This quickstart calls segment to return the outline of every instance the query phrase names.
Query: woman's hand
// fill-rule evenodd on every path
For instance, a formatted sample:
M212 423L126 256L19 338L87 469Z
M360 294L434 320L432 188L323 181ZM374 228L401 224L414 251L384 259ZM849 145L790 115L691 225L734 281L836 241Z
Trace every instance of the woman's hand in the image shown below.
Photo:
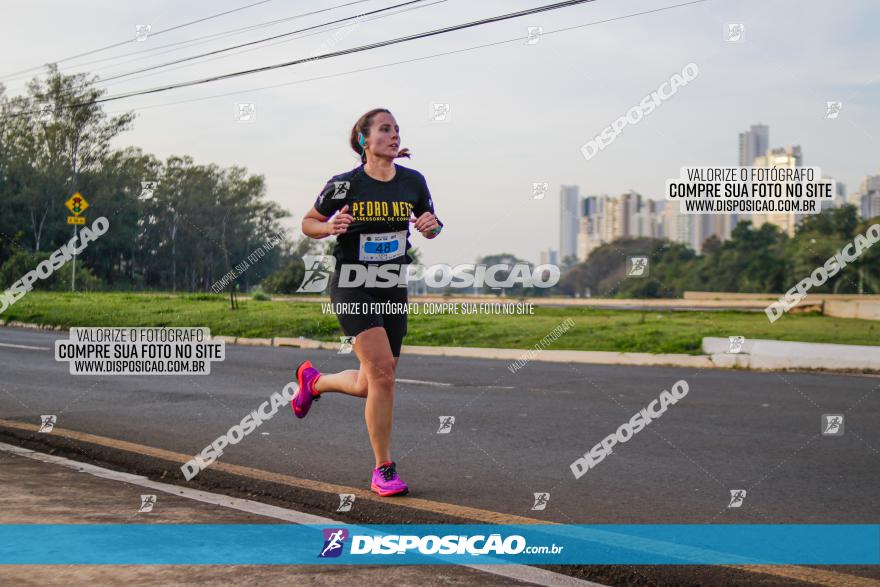
M349 224L354 221L353 216L347 213L349 207L347 203L340 211L326 222L328 233L328 235L337 235L346 233Z
M427 238L431 238L435 235L429 233L440 226L435 216L430 212L426 212L417 218L410 218L409 222L414 223L415 229L419 231L424 236Z

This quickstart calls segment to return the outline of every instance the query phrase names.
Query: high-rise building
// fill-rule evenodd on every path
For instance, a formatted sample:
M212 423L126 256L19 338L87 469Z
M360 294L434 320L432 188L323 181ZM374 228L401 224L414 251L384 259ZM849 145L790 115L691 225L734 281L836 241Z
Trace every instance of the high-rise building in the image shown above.
M824 211L825 209L837 208L841 207L847 203L847 198L846 185L842 182L831 178L823 177L823 179L831 181L832 188L833 200L824 199L820 201L820 210Z
M665 233L662 216L666 203L648 199L636 192L632 190L617 197L610 197L606 194L586 196L582 205L583 215L580 219L577 243L577 255L579 260L584 261L597 248L603 244L625 237L638 238L638 237L663 238Z
M833 185L834 185L833 191L834 193L834 201L835 207L840 207L846 204L847 198L847 193L846 184L840 181L835 180Z
M568 186L564 185L560 187L560 240L559 249L560 261L564 261L567 257L576 255L577 251L577 238L579 227L579 218L580 214L579 199L579 190L578 186Z
M749 130L739 134L739 166L753 166L755 157L764 156L769 146L769 127L761 124L751 126Z
M585 261L593 251L602 244L610 242L614 238L612 234L612 224L610 216L613 212L613 200L606 194L600 195L591 195L584 198L582 207L583 215L579 221L579 229L577 243L577 256L580 261Z
M782 148L768 149L765 155L755 158L754 167L771 167L786 168L803 167L803 161L801 146L795 145ZM755 229L760 228L763 224L768 223L779 226L782 231L793 238L797 226L805 215L787 212L778 212L774 213L752 213L752 219Z
M765 155L769 145L769 126L761 124L751 125L749 130L739 134L738 151L738 164L742 167L755 166L754 162L757 157ZM715 222L713 233L718 235L721 240L725 240L729 238L738 221L750 219L749 215L727 214Z
M706 239L713 235L717 237L720 241L728 240L731 236L733 228L740 218L734 214L703 214L704 220L702 229Z
M589 255L598 245L595 238L595 222L592 217L585 215L579 219L579 229L577 237L577 250L576 255L579 262L584 262L589 256Z
M880 215L880 174L866 176L860 185L858 199L859 211L862 218L866 219L870 219Z
M544 251L540 251L540 264L543 265L548 264L555 265L559 265L559 261L557 251L551 248Z
M631 190L618 197L618 205L616 211L615 238L633 235L633 217L641 207L641 195Z
M579 229L577 237L577 259L583 262L600 246L622 238L664 238L685 244L696 251L701 252L704 241L713 234L718 215L689 215L680 213L677 203L649 199L631 190L616 197L610 197L606 194L587 195L581 202L582 215L579 219Z
M671 208L672 206L670 202L659 200L653 201L654 206L654 220L656 227L656 233L655 237L661 239L668 239L669 237L666 231L665 217L667 208Z
M706 236L707 215L687 214L681 213L679 207L675 202L671 205L667 203L662 217L663 227L663 232L666 238L672 241L684 244L698 253L702 253L702 246Z
M630 236L634 237L657 238L663 238L663 230L662 213L666 203L645 198L641 200L641 205L639 209L632 217Z

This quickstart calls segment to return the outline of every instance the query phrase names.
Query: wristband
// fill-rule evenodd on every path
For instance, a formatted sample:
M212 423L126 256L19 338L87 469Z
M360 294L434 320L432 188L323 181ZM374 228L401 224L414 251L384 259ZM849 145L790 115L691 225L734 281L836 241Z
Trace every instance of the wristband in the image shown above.
M441 232L442 228L442 225L438 225L436 228L432 229L429 233L432 237L437 235Z

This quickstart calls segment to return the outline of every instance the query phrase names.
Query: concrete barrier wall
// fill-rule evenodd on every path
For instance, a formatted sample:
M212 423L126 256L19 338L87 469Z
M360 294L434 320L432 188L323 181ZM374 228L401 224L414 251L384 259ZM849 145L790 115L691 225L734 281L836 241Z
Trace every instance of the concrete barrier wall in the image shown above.
M624 309L635 308L652 308L667 309L671 307L690 309L707 309L726 308L756 310L762 310L773 301L777 300L782 294L739 293L717 292L698 292L686 291L683 298L622 299L616 298L571 298L565 297L501 298L494 296L410 296L409 301L413 303L506 303L529 303L536 307L547 306L592 307L599 306ZM795 311L814 311L821 310L822 303L830 300L845 303L858 301L860 309L850 309L845 305L836 305L832 313L825 314L841 317L854 317L876 320L878 313L876 304L880 304L880 295L822 294L811 294L799 303ZM295 297L273 296L274 301L303 302L330 302L326 297Z
M683 295L683 299L688 300L765 300L770 301L778 299L783 294L765 293L742 293L720 292L685 291Z
M806 306L822 305L824 315L842 318L847 318L871 320L880 320L880 295L836 294L810 294L794 309L803 311ZM779 295L775 294L708 292L686 291L683 299L694 303L695 307L712 303L720 303L726 301L739 304L749 302L756 303L760 301L778 299Z
M743 345L741 353L729 354L729 339L708 337L703 339L703 351L711 357L714 364L723 365L728 362L755 369L795 369L799 368L816 369L880 369L880 346L847 345L747 339Z
M845 318L853 318L871 320L880 320L880 300L840 301L836 300L825 301L824 310L824 314L830 316Z
M458 303L463 304L498 303L507 304L518 303L531 304L536 307L547 306L595 307L596 306L628 308L660 308L679 307L688 309L711 308L724 308L763 309L772 299L760 299L716 300L712 299L698 300L685 300L678 298L623 299L619 298L579 298L557 297L512 298L462 296L449 297L409 295L409 303ZM329 303L329 298L313 297L295 297L273 296L273 301L291 302ZM822 302L811 303L805 300L800 306L814 306Z
M684 300L777 300L785 294L783 293L744 293L689 291L684 291ZM880 302L880 295L836 294L810 293L804 301L809 301L811 302L832 300L837 301L865 301Z

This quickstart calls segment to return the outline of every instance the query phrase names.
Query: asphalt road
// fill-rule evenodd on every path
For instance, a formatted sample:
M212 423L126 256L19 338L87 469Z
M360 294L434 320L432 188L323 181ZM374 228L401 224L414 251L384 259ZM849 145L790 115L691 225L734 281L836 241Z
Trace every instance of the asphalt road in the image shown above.
M439 357L403 356L398 371L393 450L401 476L410 484L412 497L567 523L880 523L880 377L810 373L770 373L672 368L571 365L533 361L512 375L503 361ZM71 376L66 363L54 361L53 342L68 333L0 328L0 418L38 423L42 414L58 415L56 426L194 455L293 379L294 366L307 357L325 373L356 367L356 357L326 351L228 346L226 362L214 363L209 376ZM287 408L225 453L222 461L324 482L367 488L373 461L363 420L363 399L328 393L304 420L297 420ZM689 383L690 393L578 480L569 465L681 378ZM845 414L845 428L842 436L821 436L820 421L823 413ZM534 492L550 492L549 504L544 511L532 511ZM728 508L731 489L748 491L741 508ZM456 417L451 433L437 434L442 415Z

